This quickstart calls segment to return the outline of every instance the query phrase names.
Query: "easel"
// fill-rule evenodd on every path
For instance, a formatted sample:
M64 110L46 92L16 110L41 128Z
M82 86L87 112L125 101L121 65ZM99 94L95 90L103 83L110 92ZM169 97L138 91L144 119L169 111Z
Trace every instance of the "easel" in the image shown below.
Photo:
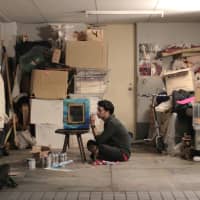
M86 156L83 143L82 138L82 134L88 133L89 132L88 128L87 130L72 130L63 129L59 129L55 130L55 133L64 134L65 136L64 145L63 143L63 148L62 152L66 152L67 148L67 145L69 149L69 141L70 135L76 135L78 144L79 146L80 153L82 162L85 162L86 160Z
M4 51L2 55L2 66L6 67L5 68L6 81L8 90L7 93L8 91L9 107L9 108L11 112L11 118L12 122L9 129L7 135L6 133L6 137L4 141L4 145L6 145L7 141L10 136L12 132L13 129L14 137L14 142L17 148L18 144L18 142L16 128L16 114L14 112L14 108L12 96L11 89L10 79L9 74L8 63L8 59L5 47L3 47L3 43L2 41L2 46Z

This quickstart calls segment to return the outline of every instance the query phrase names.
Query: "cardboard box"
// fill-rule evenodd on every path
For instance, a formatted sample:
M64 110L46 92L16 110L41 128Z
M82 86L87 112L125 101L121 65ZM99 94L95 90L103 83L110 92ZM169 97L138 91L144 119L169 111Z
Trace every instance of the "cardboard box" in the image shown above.
M200 102L200 85L196 85L195 88L195 102Z
M34 124L51 124L59 126L61 129L63 126L63 100L49 100L35 99L31 99L31 123Z
M32 152L32 154L36 153L40 153L40 155L43 155L43 153L50 152L51 150L50 146L32 146L31 154Z
M174 90L178 90L183 89L187 91L194 91L194 86L193 73L190 68L188 68L186 69L178 70L165 73L164 75L166 86L168 96L169 95L171 95L173 91Z
M68 72L66 71L46 70L34 70L32 71L31 84L31 96L33 96L37 98L46 99L63 99L65 98L67 94L67 90Z
M195 89L195 102L200 102L200 72L197 71L194 75L194 79Z
M67 41L66 56L66 65L74 67L92 68L99 69L106 69L107 67L107 48L105 44L106 43L94 41Z
M42 161L41 158L47 158L49 153L51 152L51 148L47 146L33 146L31 151L30 154L31 152L33 157L36 161L36 163L37 167L41 166L41 168L43 163L40 162Z
M91 41L97 41L102 42L103 40L103 30L101 29L96 29L90 28L92 29L87 29L86 33L87 35L87 40L89 41L93 40Z

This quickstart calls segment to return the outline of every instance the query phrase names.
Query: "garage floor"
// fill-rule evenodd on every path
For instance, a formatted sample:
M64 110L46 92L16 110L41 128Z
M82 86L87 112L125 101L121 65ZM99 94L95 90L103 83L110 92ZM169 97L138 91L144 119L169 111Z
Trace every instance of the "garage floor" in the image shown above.
M63 172L51 171L43 169L29 170L26 168L25 159L31 156L28 150L22 151L12 151L10 156L1 158L0 163L10 163L13 171L19 172L19 174L14 178L19 185L17 189L3 189L0 193L0 200L15 199L23 200L27 199L31 200L36 199L68 199L82 199L86 200L99 199L139 199L145 200L158 199L168 200L175 199L187 199L191 200L200 199L200 162L196 162L188 161L166 155L161 155L153 152L151 148L147 148L142 146L139 146L133 150L132 156L129 162L121 163L110 166L93 166L87 163L81 163L78 149L70 149L68 153L68 158L74 160L73 164L69 164L67 168L72 170L67 172Z

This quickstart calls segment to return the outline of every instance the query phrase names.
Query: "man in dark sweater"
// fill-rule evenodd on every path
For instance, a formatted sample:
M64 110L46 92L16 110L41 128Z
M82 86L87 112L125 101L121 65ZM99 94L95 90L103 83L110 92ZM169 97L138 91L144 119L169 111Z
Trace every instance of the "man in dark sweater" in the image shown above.
M98 102L97 115L98 117L104 121L104 130L101 135L97 135L97 131L95 125L95 115L91 115L91 126L93 134L95 138L95 142L94 140L89 140L87 144L87 149L92 153L90 157L94 160L99 159L99 160L114 161L126 161L129 159L131 152L131 139L127 130L126 129L118 119L113 115L114 111L114 107L112 103L110 101L106 100L102 100Z

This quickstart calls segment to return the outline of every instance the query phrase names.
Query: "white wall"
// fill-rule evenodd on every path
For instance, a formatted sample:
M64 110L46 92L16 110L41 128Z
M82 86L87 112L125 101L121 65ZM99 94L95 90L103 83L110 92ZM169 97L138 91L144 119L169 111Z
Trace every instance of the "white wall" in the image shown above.
M17 25L14 21L13 23L0 23L0 41L3 41L3 43L5 46L7 50L7 53L9 57L13 57L15 56L15 52L14 48L16 43L17 29Z
M171 44L176 43L183 43L181 42L188 43L200 43L200 23L138 23L137 26L137 44L144 42L153 43L157 43L161 45Z

